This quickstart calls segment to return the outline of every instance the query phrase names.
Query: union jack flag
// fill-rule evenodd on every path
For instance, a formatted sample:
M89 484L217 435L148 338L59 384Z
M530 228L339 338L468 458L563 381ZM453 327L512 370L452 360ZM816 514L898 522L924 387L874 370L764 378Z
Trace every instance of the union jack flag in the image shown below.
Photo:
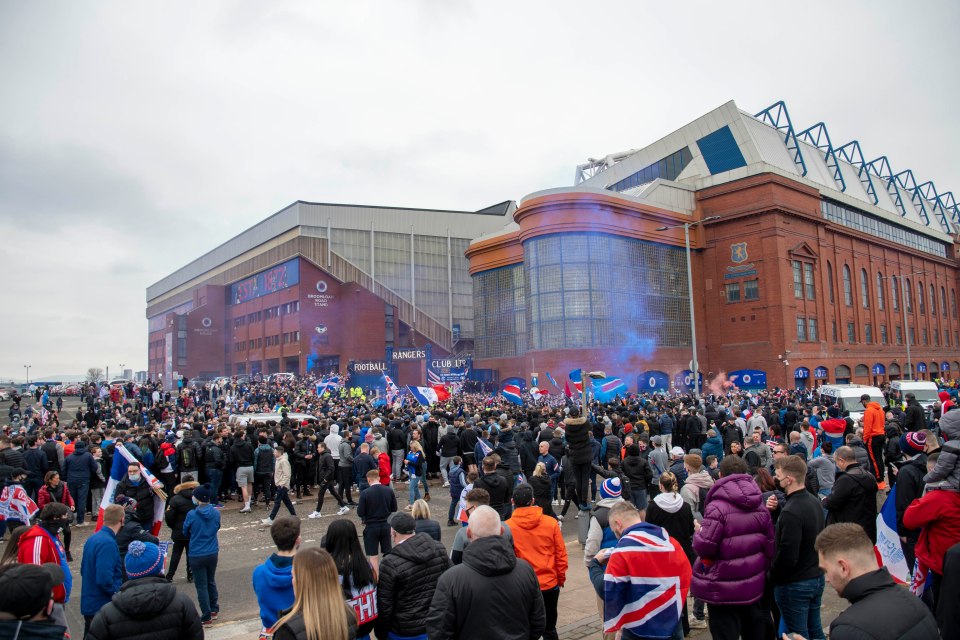
M678 624L691 580L691 567L681 547L663 528L647 523L639 523L625 531L609 559L604 578L604 631L610 633L626 628L632 635L647 638L670 638Z
M5 486L0 494L0 521L9 519L18 520L24 524L27 524L39 510L37 505L29 496L22 486L18 484Z

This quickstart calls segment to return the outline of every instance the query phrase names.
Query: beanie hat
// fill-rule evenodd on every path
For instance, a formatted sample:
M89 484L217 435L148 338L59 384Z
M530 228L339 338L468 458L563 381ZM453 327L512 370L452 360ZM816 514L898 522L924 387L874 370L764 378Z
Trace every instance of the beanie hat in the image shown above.
M621 498L621 484L619 478L614 477L603 481L599 489L600 498Z
M129 578L134 579L152 575L160 575L163 570L163 557L158 546L154 543L135 540L129 544L125 560L126 571Z
M913 455L921 453L924 451L926 442L926 437L924 433L920 432L907 432L900 437L900 446L901 450L909 455Z
M201 486L196 488L193 493L193 497L199 502L204 503L209 503L211 500L212 491L209 484L205 484Z
M830 406L827 411L829 418L839 418L840 414L839 407L835 406Z

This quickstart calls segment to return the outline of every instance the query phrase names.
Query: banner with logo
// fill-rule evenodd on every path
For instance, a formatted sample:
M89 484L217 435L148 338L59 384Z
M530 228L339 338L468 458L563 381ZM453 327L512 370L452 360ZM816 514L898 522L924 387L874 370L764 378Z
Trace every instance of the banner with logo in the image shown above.
M467 380L472 366L472 356L460 357L450 357L434 358L427 361L427 383L431 385L452 384L462 384Z

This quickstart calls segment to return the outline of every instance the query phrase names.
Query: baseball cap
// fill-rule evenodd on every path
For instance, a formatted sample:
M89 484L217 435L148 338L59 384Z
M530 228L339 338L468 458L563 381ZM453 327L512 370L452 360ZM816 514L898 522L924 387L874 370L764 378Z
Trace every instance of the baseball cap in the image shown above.
M13 564L0 569L0 611L12 615L19 620L28 619L36 615L45 608L52 597L52 589L64 582L64 573L60 567L52 563L40 565L28 564Z
M678 446L674 446L671 450L671 455L674 456L684 456L685 454L682 448Z

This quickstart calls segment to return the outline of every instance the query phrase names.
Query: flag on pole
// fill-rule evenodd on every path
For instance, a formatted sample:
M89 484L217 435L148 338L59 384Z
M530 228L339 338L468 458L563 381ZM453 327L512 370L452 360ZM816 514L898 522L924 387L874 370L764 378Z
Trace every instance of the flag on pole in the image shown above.
M545 374L547 378L552 385L559 390L560 388L557 382L554 378L549 372L545 372Z
M549 395L549 391L544 389L542 390L536 387L531 387L530 392L531 396L545 396Z
M573 395L568 382L565 381L564 389L563 391L564 395L568 398L572 398L572 394Z
M501 391L501 395L512 403L519 405L523 404L520 388L516 385L505 385Z
M423 406L430 406L434 404L438 401L438 396L436 391L430 387L407 386L407 388L416 400Z
M435 391L438 401L442 402L447 400L450 396L449 392L443 384L438 384L430 386Z
M905 584L911 584L910 574L897 530L896 521L896 487L895 485L888 495L877 517L877 541L875 547L875 551L880 565L886 567L893 578L899 582Z
M625 396L627 393L627 385L619 378L609 377L593 381L592 389L595 398L601 402L605 403L614 400L617 395Z
M582 370L578 368L578 369L573 370L569 373L569 377L571 381L573 381L576 388L578 392L583 392L582 379Z
M136 464L140 467L142 481L147 482L154 491L154 515L150 530L154 536L159 534L163 520L166 497L162 489L163 485L154 475L127 450L123 444L118 442L115 447L111 471L98 511L97 523L95 530L99 531L103 524L103 514L106 507L114 503L117 487L127 475L129 465Z

